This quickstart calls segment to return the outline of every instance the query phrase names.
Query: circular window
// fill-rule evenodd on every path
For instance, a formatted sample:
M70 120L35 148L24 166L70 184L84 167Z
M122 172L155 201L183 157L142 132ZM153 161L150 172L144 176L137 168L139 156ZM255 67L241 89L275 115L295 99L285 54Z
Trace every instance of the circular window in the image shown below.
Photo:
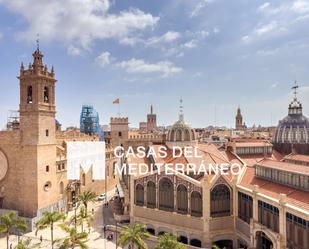
M45 183L44 188L45 191L49 191L52 185L50 181L49 181Z
M5 178L8 168L8 164L7 159L4 153L0 150L0 181Z

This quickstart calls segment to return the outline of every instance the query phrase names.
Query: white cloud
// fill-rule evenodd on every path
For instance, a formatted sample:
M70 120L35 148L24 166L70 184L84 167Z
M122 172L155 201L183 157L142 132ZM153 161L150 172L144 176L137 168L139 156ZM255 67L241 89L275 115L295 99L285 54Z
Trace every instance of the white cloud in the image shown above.
M109 52L103 52L97 57L96 57L95 61L102 67L103 67L110 64L111 57Z
M201 11L210 3L214 1L212 0L201 0L195 7L190 14L191 19L192 18L197 16L200 15Z
M81 54L81 53L80 49L72 45L69 45L68 50L67 48L67 53L70 55L76 56Z
M261 5L258 7L258 11L262 12L266 10L270 5L270 3L269 2L265 2L265 3Z
M271 89L276 88L279 84L280 83L276 82L270 85L270 87Z
M183 44L184 47L187 48L196 48L197 46L197 40L193 39Z
M264 35L271 32L277 28L277 26L278 26L276 21L273 21L273 22L266 24L256 29L255 32L258 35Z
M167 32L161 36L156 36L149 39L145 42L148 46L149 45L160 43L169 43L174 41L181 37L181 34L178 32L173 31L169 31Z
M164 77L169 76L176 74L177 74L183 71L183 69L179 67L176 67L172 62L168 61L160 61L156 63L148 63L141 59L137 59L133 58L132 59L118 63L117 66L121 68L126 70L127 73L138 74L154 74L152 73L158 74L162 74Z
M309 11L309 1L303 0L298 0L294 2L291 9L296 12L299 13L308 13Z
M89 49L93 41L97 39L101 40L110 38L119 40L128 36L135 31L140 31L153 26L158 22L159 18L138 9L133 8L116 13L109 13L111 2L110 0L58 0L48 1L26 0L3 0L0 2L11 11L23 17L27 24L25 29L17 34L17 38L32 42L35 38L38 32L40 35L40 39L47 42L54 41L64 42L66 44L74 44L84 49Z

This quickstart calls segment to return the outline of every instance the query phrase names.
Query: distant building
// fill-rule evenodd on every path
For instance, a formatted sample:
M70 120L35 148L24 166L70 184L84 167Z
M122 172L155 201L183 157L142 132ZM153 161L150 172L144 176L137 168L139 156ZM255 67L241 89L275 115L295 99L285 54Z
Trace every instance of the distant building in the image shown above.
M93 135L98 134L100 133L99 116L97 112L92 105L83 105L80 117L80 130L81 132L89 135Z
M153 132L157 127L156 116L157 115L153 113L153 107L151 104L150 112L151 113L147 115L147 132Z
M294 151L301 154L309 154L309 119L303 115L302 110L302 105L299 100L298 102L296 90L298 86L293 87L295 90L295 95L293 100L290 104L288 110L288 114L286 117L279 121L273 140L274 148L280 152L284 154L288 154Z
M238 130L243 130L245 128L245 124L243 122L243 117L241 113L241 110L238 106L237 113L237 114L235 118L235 129Z

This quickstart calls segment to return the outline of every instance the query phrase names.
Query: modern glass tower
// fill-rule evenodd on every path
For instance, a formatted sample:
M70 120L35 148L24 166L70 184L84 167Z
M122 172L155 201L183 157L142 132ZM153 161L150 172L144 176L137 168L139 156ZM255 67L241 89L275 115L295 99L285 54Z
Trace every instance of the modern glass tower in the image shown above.
M92 105L83 105L80 117L80 130L81 132L86 134L91 135L99 134L100 128L99 121L99 117L98 113L94 108Z

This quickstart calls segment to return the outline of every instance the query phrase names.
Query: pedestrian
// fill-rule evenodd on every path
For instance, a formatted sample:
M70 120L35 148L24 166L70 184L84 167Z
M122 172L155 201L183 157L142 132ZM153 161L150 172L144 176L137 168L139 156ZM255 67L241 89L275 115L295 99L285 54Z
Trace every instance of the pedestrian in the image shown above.
M40 237L40 242L42 243L43 238L41 234Z
M12 243L10 243L10 249L14 248L13 247Z

